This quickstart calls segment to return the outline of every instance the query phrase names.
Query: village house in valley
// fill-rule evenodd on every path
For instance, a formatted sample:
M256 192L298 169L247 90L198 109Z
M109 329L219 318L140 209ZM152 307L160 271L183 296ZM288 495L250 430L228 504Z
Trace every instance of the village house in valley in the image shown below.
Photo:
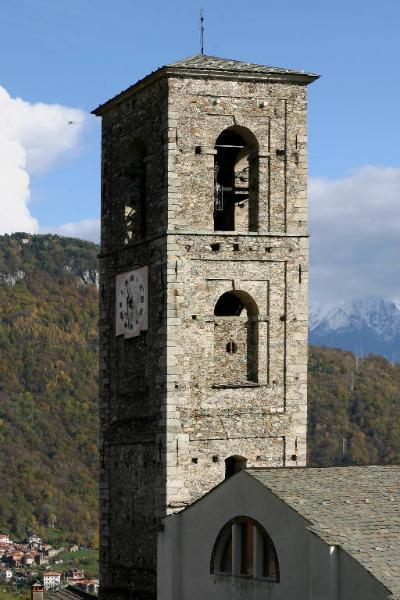
M0 534L0 544L1 546L11 544L12 542L8 534Z
M45 591L50 590L59 587L61 583L61 572L49 571L43 574L43 584Z

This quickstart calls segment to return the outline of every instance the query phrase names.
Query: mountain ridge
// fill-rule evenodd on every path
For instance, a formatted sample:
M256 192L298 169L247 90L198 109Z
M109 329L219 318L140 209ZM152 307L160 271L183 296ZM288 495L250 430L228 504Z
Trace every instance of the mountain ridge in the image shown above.
M384 356L389 360L396 361L400 360L400 311L397 305L392 301L374 296L359 298L326 307L322 307L315 305L310 306L309 327L309 338L310 344L339 348L352 351L358 355L377 354Z

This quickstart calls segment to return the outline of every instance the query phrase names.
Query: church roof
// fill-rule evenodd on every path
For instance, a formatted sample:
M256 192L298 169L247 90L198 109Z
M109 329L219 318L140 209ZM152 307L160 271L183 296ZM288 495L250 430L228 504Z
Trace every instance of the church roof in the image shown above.
M104 110L109 108L143 86L162 76L203 76L209 78L235 78L257 80L284 81L301 84L308 84L318 79L319 75L307 72L256 64L252 63L206 55L198 54L166 65L151 73L97 108L91 112L99 116L103 114Z
M392 598L400 599L400 466L367 466L361 467L305 468L271 469L249 469L245 472L254 478L298 513L310 522L310 529L330 545L338 545L362 565L393 594Z

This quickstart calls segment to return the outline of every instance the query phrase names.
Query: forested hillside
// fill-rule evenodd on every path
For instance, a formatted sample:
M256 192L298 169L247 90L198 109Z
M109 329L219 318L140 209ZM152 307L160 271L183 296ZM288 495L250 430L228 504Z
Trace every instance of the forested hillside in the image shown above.
M96 528L97 516L97 299L97 246L88 242L48 235L42 236L17 235L0 236L0 530L23 534L28 526L38 527L36 523L91 535Z
M97 351L98 347L97 332L97 246L87 242L55 236L17 234L0 238L0 530L23 535L27 527L55 527L90 538L97 526ZM391 365L384 358L373 356L356 362L354 355L345 351L311 347L309 362L309 465L400 463L400 365Z
M308 436L309 464L317 466L343 465L350 464L400 464L400 364L391 364L385 359L379 356L371 356L357 361L352 353L328 348L311 347L309 357L309 391L308 395L309 409Z

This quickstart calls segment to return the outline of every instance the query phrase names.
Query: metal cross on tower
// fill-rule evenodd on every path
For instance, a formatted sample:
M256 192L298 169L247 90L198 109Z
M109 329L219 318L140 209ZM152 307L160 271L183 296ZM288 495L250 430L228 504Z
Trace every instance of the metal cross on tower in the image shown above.
M204 12L202 8L200 11L200 47L201 53L203 56L204 52L204 23L205 19L204 16Z

